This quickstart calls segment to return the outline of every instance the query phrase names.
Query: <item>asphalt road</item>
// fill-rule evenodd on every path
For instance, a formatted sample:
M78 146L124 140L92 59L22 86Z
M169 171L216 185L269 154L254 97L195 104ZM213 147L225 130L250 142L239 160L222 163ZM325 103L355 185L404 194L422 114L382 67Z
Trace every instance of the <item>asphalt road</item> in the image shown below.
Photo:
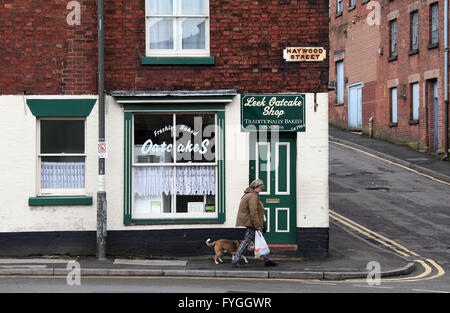
M434 180L427 176L407 169L396 164L353 149L347 146L330 142L330 165L329 176L330 198L330 209L361 225L398 243L423 259L431 259L441 266L446 273L435 279L419 280L411 284L410 289L437 290L450 292L450 235L450 184Z

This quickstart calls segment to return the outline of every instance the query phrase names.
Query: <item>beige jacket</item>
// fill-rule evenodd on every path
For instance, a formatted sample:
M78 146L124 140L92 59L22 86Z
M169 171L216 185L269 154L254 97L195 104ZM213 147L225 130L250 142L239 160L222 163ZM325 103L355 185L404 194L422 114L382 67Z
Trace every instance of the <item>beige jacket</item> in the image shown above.
M260 200L259 195L249 188L248 188L243 192L245 193L240 202L239 209L236 221L236 226L240 226L251 227L257 229L263 227L264 219L264 205Z

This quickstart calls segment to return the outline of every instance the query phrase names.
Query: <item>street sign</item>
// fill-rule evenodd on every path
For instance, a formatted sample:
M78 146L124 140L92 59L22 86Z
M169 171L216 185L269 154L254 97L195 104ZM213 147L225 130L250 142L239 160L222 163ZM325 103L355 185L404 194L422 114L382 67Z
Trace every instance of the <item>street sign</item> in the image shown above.
M318 62L326 60L326 49L323 47L288 47L283 50L283 57L286 62Z

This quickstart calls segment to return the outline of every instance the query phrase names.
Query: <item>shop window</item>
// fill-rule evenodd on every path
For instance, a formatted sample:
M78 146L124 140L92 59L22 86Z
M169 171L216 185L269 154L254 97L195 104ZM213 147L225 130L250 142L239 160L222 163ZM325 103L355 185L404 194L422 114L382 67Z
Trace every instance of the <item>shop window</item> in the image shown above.
M167 217L210 217L216 213L217 202L216 198L218 161L216 155L216 113L136 113L132 116L134 121L133 162L133 219L139 219Z
M209 56L209 0L146 0L146 56L183 56Z
M39 195L81 195L85 193L85 119L78 119L50 118L48 119L40 118L38 124L39 132L39 152L38 156L39 166Z

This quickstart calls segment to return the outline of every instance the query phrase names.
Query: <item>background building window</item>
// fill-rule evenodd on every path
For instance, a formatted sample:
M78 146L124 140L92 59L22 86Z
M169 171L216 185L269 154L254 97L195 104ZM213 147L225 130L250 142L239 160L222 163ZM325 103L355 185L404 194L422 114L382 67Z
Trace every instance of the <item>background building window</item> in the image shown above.
M337 8L336 13L338 14L342 13L343 9L343 1L341 0L337 0Z
M418 35L419 29L419 24L418 26L419 20L419 15L418 11L415 11L411 13L411 50L418 50L419 46L419 33Z
M337 104L343 104L344 102L344 60L336 62L336 82L337 100Z
M146 0L146 17L147 55L174 56L179 55L184 56L209 55L209 0Z
M208 214L216 212L216 173L217 167L215 145L216 121L216 113L181 113L177 114L165 113L135 113L134 118L133 170L134 178L134 218L145 218L177 213Z
M85 119L39 119L39 158L40 185L39 195L66 194L70 194L75 195L80 194L84 194L85 182Z
M390 22L390 56L393 57L397 56L397 20L395 19Z
M438 2L436 2L430 5L430 27L431 33L430 40L430 44L434 44L438 43L439 39L439 32L438 13Z
M419 87L419 83L413 83L412 86L412 114L411 119L415 121L417 121L419 120L419 116L420 98Z
M392 125L396 126L398 122L397 102L397 88L395 87L396 88L391 88L390 98L391 102L391 111L390 109L391 115L391 121Z

